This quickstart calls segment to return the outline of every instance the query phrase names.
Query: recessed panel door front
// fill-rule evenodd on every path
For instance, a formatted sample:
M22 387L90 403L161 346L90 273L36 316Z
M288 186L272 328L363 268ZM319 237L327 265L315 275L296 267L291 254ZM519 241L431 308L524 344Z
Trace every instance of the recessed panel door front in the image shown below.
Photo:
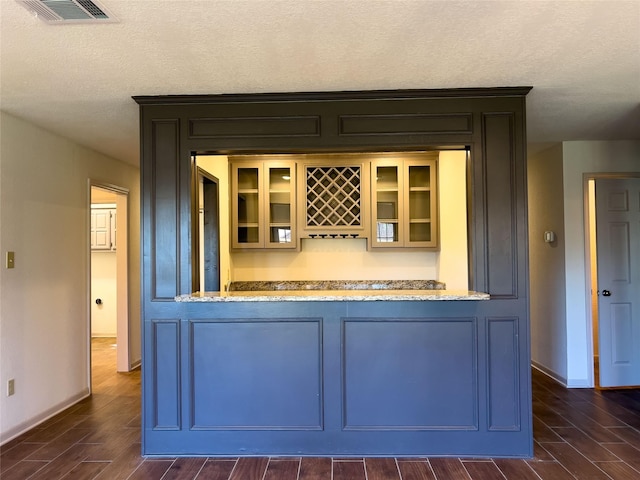
M640 178L626 179L596 179L596 215L599 298L598 296L600 371L600 386L605 387L628 386L640 385Z

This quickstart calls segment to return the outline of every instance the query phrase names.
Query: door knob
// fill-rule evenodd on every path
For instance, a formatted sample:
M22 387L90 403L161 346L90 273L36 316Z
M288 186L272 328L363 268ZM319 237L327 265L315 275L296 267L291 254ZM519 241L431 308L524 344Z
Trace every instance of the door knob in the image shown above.
M602 295L607 297L610 296L611 296L611 292L608 290L603 290L602 293Z

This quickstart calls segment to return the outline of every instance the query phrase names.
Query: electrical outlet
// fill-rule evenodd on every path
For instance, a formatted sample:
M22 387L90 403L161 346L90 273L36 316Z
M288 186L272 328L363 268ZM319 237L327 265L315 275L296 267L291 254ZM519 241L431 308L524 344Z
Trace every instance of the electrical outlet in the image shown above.
M10 379L9 381L8 379L7 390L7 396L11 396L14 395L15 391L15 381L14 379Z

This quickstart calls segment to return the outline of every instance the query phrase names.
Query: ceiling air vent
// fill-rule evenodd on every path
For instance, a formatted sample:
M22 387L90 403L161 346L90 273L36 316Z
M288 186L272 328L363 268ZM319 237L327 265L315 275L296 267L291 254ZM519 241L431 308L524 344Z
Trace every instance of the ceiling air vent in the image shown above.
M96 23L117 22L118 20L112 15L101 5L96 0L15 0L20 4L39 18L47 23L55 24L72 23Z

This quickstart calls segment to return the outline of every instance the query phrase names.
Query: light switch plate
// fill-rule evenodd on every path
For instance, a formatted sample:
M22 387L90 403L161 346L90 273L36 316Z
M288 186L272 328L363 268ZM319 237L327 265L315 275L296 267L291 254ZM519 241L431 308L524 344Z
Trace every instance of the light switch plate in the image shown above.
M11 251L8 251L6 255L6 267L7 269L11 269L15 267L15 252Z

